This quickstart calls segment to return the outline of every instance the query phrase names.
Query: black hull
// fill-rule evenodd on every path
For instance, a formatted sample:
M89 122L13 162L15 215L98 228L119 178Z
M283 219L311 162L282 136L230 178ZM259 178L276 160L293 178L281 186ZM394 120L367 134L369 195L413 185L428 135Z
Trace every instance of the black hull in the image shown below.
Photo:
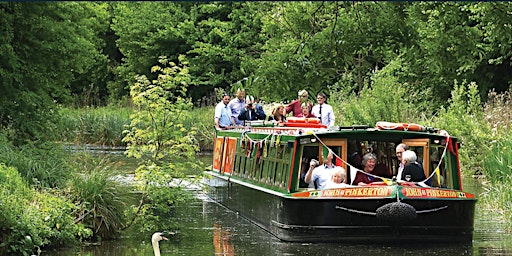
M304 242L341 242L345 241L376 242L424 241L433 242L468 242L472 240L475 204L476 200L432 199L405 199L401 201L414 207L418 213L412 220L406 218L396 221L378 218L375 214L378 208L387 204L397 202L397 198L370 198L366 199L356 198L295 198L255 186L230 181L215 176L209 181L210 187L210 197L230 209L237 212L283 241Z

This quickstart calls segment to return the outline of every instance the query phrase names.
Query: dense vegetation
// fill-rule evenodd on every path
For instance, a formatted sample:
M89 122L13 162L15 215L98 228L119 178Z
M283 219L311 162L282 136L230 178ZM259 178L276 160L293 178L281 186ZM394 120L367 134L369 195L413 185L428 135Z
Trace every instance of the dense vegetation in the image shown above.
M506 213L512 192L510 129L512 69L511 65L512 5L506 2L214 2L203 3L182 2L1 2L0 7L0 139L2 146L0 157L0 230L0 253L29 254L40 248L63 245L74 240L113 238L134 223L143 232L152 231L159 215L168 216L173 206L185 198L176 197L176 191L163 190L149 184L163 184L182 175L184 169L202 169L195 160L177 164L175 158L192 159L198 149L211 147L212 108L220 91L234 92L239 87L268 102L292 100L299 89L307 89L312 95L322 91L328 94L330 104L334 106L338 125L373 124L378 120L416 122L445 129L462 140L461 160L465 174L483 174L490 185L483 197L512 223L512 215ZM142 181L136 196L115 179L115 167L80 155L71 157L55 142L128 146L127 154L138 160L137 178ZM15 204L2 204L7 200Z

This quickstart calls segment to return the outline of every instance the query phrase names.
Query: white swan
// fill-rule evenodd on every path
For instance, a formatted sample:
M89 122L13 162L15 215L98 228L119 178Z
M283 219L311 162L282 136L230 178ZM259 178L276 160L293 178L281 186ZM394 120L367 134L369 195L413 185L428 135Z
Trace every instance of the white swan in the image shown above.
M156 256L160 256L161 254L160 255L159 241L163 240L167 240L169 239L165 237L162 232L156 232L152 235L152 239L151 239L154 252L154 255Z

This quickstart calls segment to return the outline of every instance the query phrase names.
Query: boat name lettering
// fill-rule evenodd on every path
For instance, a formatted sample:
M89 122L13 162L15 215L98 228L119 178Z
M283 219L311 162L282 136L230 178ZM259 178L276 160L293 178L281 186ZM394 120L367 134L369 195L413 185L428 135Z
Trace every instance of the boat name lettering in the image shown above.
M460 197L456 191L440 190L433 189L417 188L404 188L403 190L403 194L408 197L429 197L450 198L455 198Z
M390 194L390 190L386 187L366 187L362 188L349 188L341 189L329 190L323 191L322 196L327 197L339 196L352 197L378 196L389 196Z

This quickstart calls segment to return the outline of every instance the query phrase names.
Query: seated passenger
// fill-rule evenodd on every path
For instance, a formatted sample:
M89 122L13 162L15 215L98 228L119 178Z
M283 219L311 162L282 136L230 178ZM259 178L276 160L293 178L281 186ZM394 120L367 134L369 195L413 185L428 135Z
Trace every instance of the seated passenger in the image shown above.
M262 106L260 103L260 99L258 97L254 102L253 104L255 104L256 111L258 119L259 120L265 120L267 116L266 115Z
M380 150L377 149L374 151L377 157L377 163L375 166L373 173L374 175L385 178L392 178L392 175L388 167L384 162L385 162L385 157L384 153Z
M403 180L413 182L420 182L426 180L426 177L423 169L420 164L416 162L417 157L415 152L410 150L407 150L402 153L402 162L404 166L404 168L401 177L397 177L397 180Z
M333 163L333 159L334 153L329 150L328 154L324 159L324 163L317 166L318 162L314 159L311 160L310 167L306 174L305 181L310 184L313 183L316 185L316 189L324 189L327 183L331 178L331 171L336 167Z
M375 175L373 172L376 165L377 159L376 155L373 153L366 153L362 158L362 162L363 170L364 172ZM356 184L360 186L363 186L373 182L380 181L382 180L372 176L371 176L361 172L357 172L356 176L352 184Z
M316 116L312 114L311 113L311 107L310 103L306 102L305 102L301 104L301 108L302 112L298 115L298 117L311 118L316 118Z
M326 184L325 189L336 188L340 188L349 187L351 186L345 183L346 179L346 171L342 167L338 166L333 169L333 172L331 176L331 180Z

